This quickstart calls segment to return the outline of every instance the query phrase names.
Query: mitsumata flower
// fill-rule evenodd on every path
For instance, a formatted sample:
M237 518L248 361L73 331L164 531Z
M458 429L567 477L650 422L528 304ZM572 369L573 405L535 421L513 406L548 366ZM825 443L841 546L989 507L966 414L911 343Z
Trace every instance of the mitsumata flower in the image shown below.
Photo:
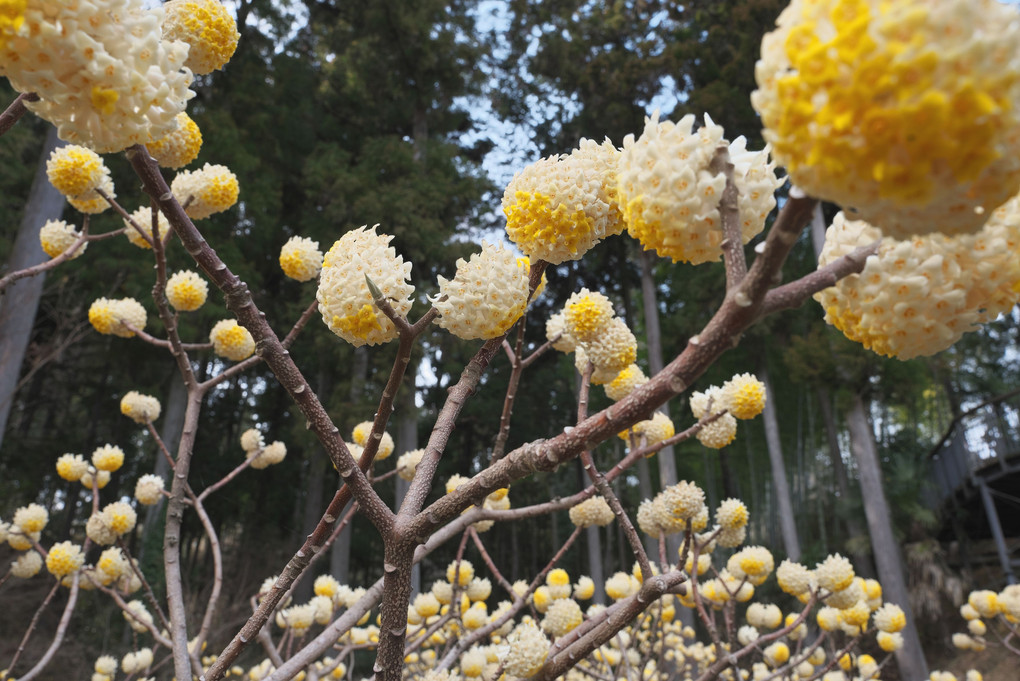
M6 76L17 91L38 93L40 101L25 103L33 112L57 126L59 138L104 153L120 151L129 146L161 138L177 126L176 116L194 94L189 88L193 75L184 65L189 49L184 42L161 39L160 23L164 13L163 7L147 8L143 0L100 0L88 3L57 3L30 0L15 3L23 8L23 15L14 20L21 30L10 31L11 24L0 21L0 75Z
M45 253L53 259L62 254L78 241L81 235L73 226L61 220L51 220L44 224L39 233L40 243ZM75 259L84 253L87 247L87 242L83 242L70 258Z
M155 397L142 394L136 391L130 391L124 395L120 403L121 413L138 423L143 424L150 423L159 417L161 410L161 406L159 400Z
M78 197L99 188L104 177L109 177L109 171L100 156L90 149L76 145L60 146L52 152L47 162L47 176L51 184L65 197Z
M282 247L279 257L279 263L285 275L290 278L301 282L310 281L318 276L322 266L323 255L319 248L319 243L308 238L293 235Z
M879 0L794 0L778 19L777 30L764 37L752 101L764 124L763 134L778 162L786 167L793 181L811 195L838 203L855 219L864 219L880 227L885 235L901 239L938 230L949 235L977 231L992 211L1017 192L1020 182L1020 30L1016 7L993 0L904 0L892 3Z
M124 452L120 447L113 445L104 445L95 449L91 457L92 462L96 469L100 471L113 472L119 469L122 465L124 461Z
M505 190L502 203L507 222L507 236L530 258L544 260L552 264L579 259L600 240L621 231L620 210L617 203L615 167L619 152L609 142L599 145L589 140L582 140L578 148L571 153L544 158L516 174Z
M104 212L111 207L110 203L97 191L94 190L78 196L67 198L69 204L81 213L92 215L99 214ZM116 194L115 190L111 177L105 176L102 180L98 188L111 199L116 199Z
M766 217L775 206L774 192L781 185L768 158L768 149L758 152L747 151L744 137L728 144L723 138L725 131L706 116L705 125L694 131L695 116L687 115L677 123L659 122L657 114L646 120L644 132L635 140L632 134L625 138L619 165L619 197L628 231L647 250L653 250L660 256L697 264L721 259L722 225L718 209L726 182L724 172L710 172L709 167L720 146L728 146L730 161L734 166L733 177L739 193L738 203L742 242L746 243L763 230Z
M202 136L199 127L184 111L176 116L177 128L159 139L149 142L145 145L148 152L162 168L176 169L186 166L196 159L202 146ZM173 3L167 3L164 7L169 8Z
M185 212L193 219L204 219L216 213L227 210L237 202L239 193L239 185L236 176L226 166L206 164L200 169L193 171L182 171L177 174L171 185L171 190L181 204L186 205Z
M526 258L518 258L513 252L499 244L494 245L485 242L480 253L471 256L467 261L458 259L455 277L451 280L438 276L439 292L432 302L440 314L435 323L462 339L489 339L503 335L523 315L528 302L530 261Z
M166 296L169 304L179 311L193 311L198 309L206 302L208 294L208 284L197 272L185 270L174 273L167 281L166 288Z
M255 350L255 342L249 331L233 319L226 319L216 323L210 333L210 338L215 353L220 356L233 361L241 361L251 356Z
M179 40L191 45L185 65L197 75L203 75L223 67L230 59L236 49L240 36L233 18L218 0L171 0L164 5L163 36L165 40Z
M407 263L388 245L393 236L376 234L376 228L361 227L347 233L331 247L324 257L317 295L323 321L331 331L356 347L385 343L397 337L396 327L376 306L366 280L366 275L390 303L397 314L406 315L411 309L413 288L408 282L412 263Z
M615 515L606 501L603 497L596 495L570 508L569 515L571 522L578 527L605 526L614 521Z
M132 298L114 300L100 298L93 302L88 311L88 319L95 330L102 334L111 334L126 338L134 337L135 333L127 326L139 330L143 330L147 320L147 315L143 306Z

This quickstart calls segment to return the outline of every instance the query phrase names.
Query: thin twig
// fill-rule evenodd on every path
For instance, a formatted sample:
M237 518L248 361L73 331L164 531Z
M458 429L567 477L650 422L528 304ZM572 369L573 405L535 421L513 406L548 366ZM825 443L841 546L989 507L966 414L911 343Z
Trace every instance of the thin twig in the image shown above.
M89 225L89 216L86 215L83 221L83 225L80 234L70 246L57 256L36 265L9 273L0 279L0 295L12 284L21 279L41 274L73 258L89 239L88 231Z
M20 119L27 111L26 102L34 102L39 101L39 96L35 93L21 93L17 97L0 116L0 136L6 134Z
M727 292L734 291L747 274L747 265L743 249L743 242L739 211L739 191L735 184L733 175L734 167L730 159L727 145L721 145L716 150L708 169L712 173L725 175L726 183L718 208L722 224L723 239L720 245L725 263Z

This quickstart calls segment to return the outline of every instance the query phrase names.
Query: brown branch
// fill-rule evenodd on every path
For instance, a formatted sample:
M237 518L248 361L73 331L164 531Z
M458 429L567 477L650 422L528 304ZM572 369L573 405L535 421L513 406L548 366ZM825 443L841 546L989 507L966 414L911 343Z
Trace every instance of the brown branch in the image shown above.
M141 329L135 327L125 320L119 320L122 325L137 336L141 340L158 347L173 350L173 345L170 340L160 339L155 337ZM210 341L206 343L181 343L180 348L184 350L208 350L214 346Z
M510 429L510 421L512 414L514 401L523 369L522 356L522 348L525 325L522 317L522 323L518 325L518 332L514 351L509 350L508 343L504 340L503 347L507 352L512 368L504 400L499 429L490 460L497 461L503 456Z
M159 240L161 247L166 244L159 238L158 222L158 213L154 205L151 211L153 224L152 227L152 235L147 234L128 212L111 196L101 188L95 188L96 193L108 203L114 210L121 217L136 231L151 248L155 248L155 242Z
M62 643L75 607L79 590L80 573L76 572L73 576L68 599L51 644L42 657L31 670L19 678L19 681L31 681L39 675L52 659Z
M845 277L854 274L859 274L865 267L867 258L878 253L880 241L876 241L868 246L859 247L854 251L837 259L796 281L774 288L766 294L763 306L763 314L767 315L782 310L799 307L813 294L832 286Z
M39 101L39 96L35 93L21 93L17 97L0 116L0 136L6 134L20 119L27 111L26 102L34 102Z
M0 279L0 294L18 280L38 275L50 270L72 258L89 239L88 236L89 218L86 214L80 234L70 246L57 256L39 264L9 273Z
M734 181L733 173L734 167L730 159L727 145L722 145L717 148L709 167L709 172L717 174L721 173L725 175L726 183L718 208L722 224L723 239L720 245L723 252L728 292L735 290L747 274L747 265L743 248L743 240L739 212L739 192Z

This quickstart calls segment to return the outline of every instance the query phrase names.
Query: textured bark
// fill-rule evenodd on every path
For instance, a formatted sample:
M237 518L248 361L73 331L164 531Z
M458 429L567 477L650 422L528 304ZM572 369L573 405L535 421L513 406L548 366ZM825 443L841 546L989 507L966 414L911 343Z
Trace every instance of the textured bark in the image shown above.
M857 464L866 517L871 537L877 569L885 600L899 605L906 615L907 625L902 631L905 646L895 654L902 678L906 681L921 681L929 676L927 665L916 628L916 621L910 605L902 556L892 528L890 509L884 492L873 430L869 422L864 401L859 394L855 394L847 418L851 439L851 447Z
M14 282L6 291L0 304L0 446L12 405L21 367L30 338L46 275L39 275ZM24 213L6 269L8 273L34 266L49 259L42 249L39 239L39 231L46 222L60 217L65 204L64 198L49 182L46 175L46 160L59 143L56 128L50 127L44 142Z
M799 561L801 553L785 465L779 432L778 420L775 408L775 401L767 370L763 364L760 370L760 377L765 385L768 397L762 417L766 435L766 442L771 466L772 478L784 547L788 558L793 561Z

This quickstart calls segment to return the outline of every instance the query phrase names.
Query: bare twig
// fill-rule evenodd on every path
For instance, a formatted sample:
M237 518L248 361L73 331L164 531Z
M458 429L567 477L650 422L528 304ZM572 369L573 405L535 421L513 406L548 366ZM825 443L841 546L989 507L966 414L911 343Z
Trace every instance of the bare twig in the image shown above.
M76 572L73 577L67 602L50 646L32 669L24 675L19 677L19 681L31 681L39 675L50 662L62 643L75 607L79 590L80 573Z
M21 93L17 97L0 116L0 136L8 132L28 110L24 102L34 102L39 101L39 96L35 93Z
M726 184L719 205L719 211L722 223L723 240L720 245L724 256L728 292L733 291L741 282L747 273L747 265L743 249L743 242L738 203L739 193L733 178L734 167L730 159L727 146L723 145L718 147L709 167L709 172L725 174Z

